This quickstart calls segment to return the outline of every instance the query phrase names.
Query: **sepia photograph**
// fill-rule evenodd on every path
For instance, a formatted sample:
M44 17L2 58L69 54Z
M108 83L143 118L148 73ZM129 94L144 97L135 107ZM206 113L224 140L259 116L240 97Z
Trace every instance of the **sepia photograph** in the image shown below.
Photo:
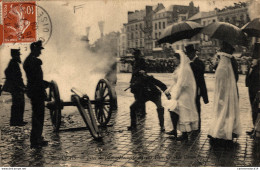
M204 167L234 167L238 169L258 170L260 166L260 0L254 0L92 0L0 0L0 166L2 170L14 167L23 169L35 167Z

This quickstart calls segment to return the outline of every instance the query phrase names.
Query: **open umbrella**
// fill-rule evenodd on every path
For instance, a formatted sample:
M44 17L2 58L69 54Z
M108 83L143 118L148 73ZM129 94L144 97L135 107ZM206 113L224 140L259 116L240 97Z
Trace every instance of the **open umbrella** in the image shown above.
M241 45L246 46L247 44L247 38L244 32L239 28L229 23L223 22L214 22L203 28L202 33L207 35L211 37L209 38L213 38L225 41L230 44L233 45Z
M185 39L189 39L200 32L203 27L199 24L195 22L189 21L183 21L181 22L175 23L166 27L166 28L162 33L162 34L161 38L157 41L159 44L164 43L173 43L180 40Z
M260 18L255 18L255 19L251 21L242 27L241 29L249 35L247 36L256 37L260 37Z

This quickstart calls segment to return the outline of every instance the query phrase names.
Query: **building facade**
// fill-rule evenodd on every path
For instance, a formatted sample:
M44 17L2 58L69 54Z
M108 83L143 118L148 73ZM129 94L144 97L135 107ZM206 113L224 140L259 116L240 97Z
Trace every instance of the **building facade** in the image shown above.
M123 24L123 28L122 26L121 30L118 40L118 54L117 52L118 56L116 57L121 57L126 56L127 46L127 39L126 28L126 24Z
M187 20L190 17L198 13L199 11L199 7L195 7L193 2L191 1L188 6L180 5L172 5L163 11L159 11L154 18L154 27L156 27L155 23L156 24L157 22L157 27L160 27L160 21L162 29L158 29L157 33L156 30L154 34L154 36L156 40L156 33L158 38L160 38L161 34L161 32L165 29L164 25L164 21L166 26L166 27L174 23ZM186 45L191 44L196 44L200 43L196 40L196 41L181 40L181 41L176 42L173 44L163 44L168 47L170 46L175 50L183 50ZM155 47L158 47L155 40L154 43Z
M132 48L137 48L143 51L144 51L144 31L143 33L144 24L145 10L139 10L141 11L136 10L135 12L128 12L128 22L126 25L127 46L128 51L129 50Z

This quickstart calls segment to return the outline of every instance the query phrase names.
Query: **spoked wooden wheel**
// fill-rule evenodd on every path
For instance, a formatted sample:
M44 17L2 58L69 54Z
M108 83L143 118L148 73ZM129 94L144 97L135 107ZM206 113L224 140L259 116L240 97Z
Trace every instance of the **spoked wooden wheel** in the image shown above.
M106 126L110 119L112 115L112 111L114 110L114 103L115 99L112 94L112 89L110 84L107 80L103 79L101 79L98 83L96 88L95 95L95 112L96 118L98 122L101 126Z
M52 123L54 130L55 131L59 131L60 126L61 122L61 103L59 91L57 84L55 81L51 81L49 91L49 102L47 103L47 107L50 111L50 114Z

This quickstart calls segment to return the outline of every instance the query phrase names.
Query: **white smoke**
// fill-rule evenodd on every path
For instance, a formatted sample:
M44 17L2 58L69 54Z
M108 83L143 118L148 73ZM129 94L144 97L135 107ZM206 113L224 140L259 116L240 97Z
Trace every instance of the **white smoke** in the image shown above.
M81 41L82 36L86 34L85 28L80 21L78 16L72 10L71 6L65 7L58 2L51 5L50 6L50 2L46 3L49 14L51 17L53 25L52 29L53 33L50 40L43 51L42 58L44 64L43 66L45 79L50 80L55 80L59 86L62 100L70 100L70 89L74 87L89 95L91 99L93 99L95 87L99 79L103 78L105 73L109 68L112 63L111 60L111 56L105 53L99 54L95 54L90 52L86 47L86 42ZM86 19L91 16L84 15L86 16L81 16L80 20Z
M248 8L248 13L251 20L256 19L254 18L259 18L260 16L260 1L258 0L251 0L250 3L249 7Z
M79 13L81 14L74 13L73 6L71 5L64 6L62 2L58 1L52 2L38 2L37 4L44 8L48 13L52 22L52 35L48 43L45 45L40 58L43 62L42 66L44 74L44 79L48 81L55 80L59 87L61 98L66 101L69 101L71 93L70 88L75 87L81 91L89 95L90 99L94 99L94 93L96 85L99 79L103 78L106 72L107 72L113 61L107 52L97 54L91 53L86 47L86 42L81 41L82 36L86 35L86 29L88 25L84 25L84 20L88 20L92 16L86 12ZM7 65L10 59L10 48L21 48L22 57L21 58L23 62L30 52L29 48L29 44L5 44L0 47L1 59L1 76L4 77L3 72ZM26 77L23 71L24 82L26 82ZM91 24L99 24L96 21Z

